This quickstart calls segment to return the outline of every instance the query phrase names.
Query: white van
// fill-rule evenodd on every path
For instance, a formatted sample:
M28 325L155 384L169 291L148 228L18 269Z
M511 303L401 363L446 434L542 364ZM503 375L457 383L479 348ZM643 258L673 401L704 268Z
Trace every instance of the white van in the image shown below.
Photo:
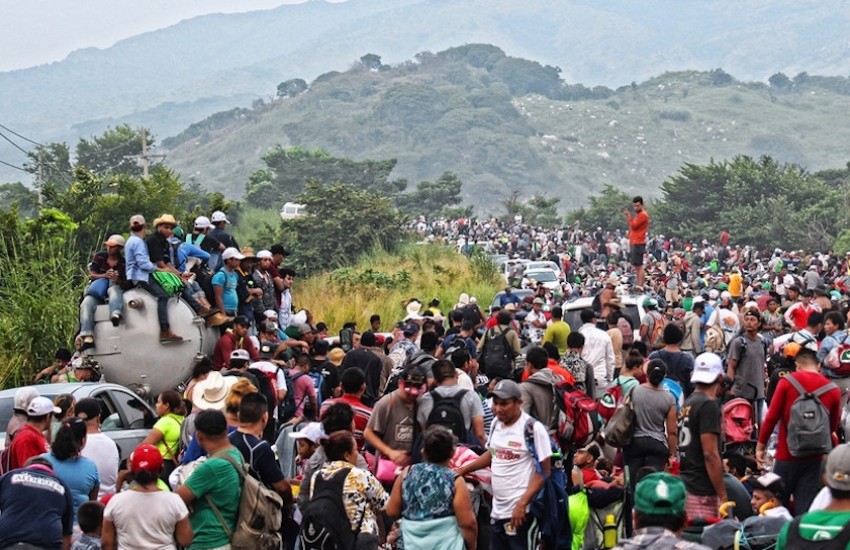
M291 202L286 202L280 212L281 218L285 220L291 219L305 215L305 205Z

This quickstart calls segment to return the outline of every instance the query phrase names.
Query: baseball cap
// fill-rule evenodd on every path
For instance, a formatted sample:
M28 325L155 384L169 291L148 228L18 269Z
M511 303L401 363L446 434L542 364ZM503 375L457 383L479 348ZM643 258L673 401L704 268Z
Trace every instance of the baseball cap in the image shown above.
M845 491L850 491L850 444L845 443L837 446L829 453L826 463L826 482L828 486L834 489Z
M326 438L326 435L322 424L318 422L309 422L301 430L289 433L289 437L293 439L307 439L315 444Z
M26 412L27 416L34 417L44 416L50 414L57 414L61 413L61 409L55 406L51 400L42 396L34 397L27 408Z
M498 382L492 391L488 395L488 397L496 397L502 399L521 399L521 393L520 386L512 380L505 379Z
M239 250L234 247L228 247L223 251L222 256L222 260L226 260L234 258L241 260L245 258L245 257Z
M134 215L130 218L129 223L130 227L137 226L145 226L146 222L145 218L141 215Z
M130 468L132 472L145 471L156 474L160 472L163 464L163 458L161 453L154 445L144 444L137 447L130 456Z
M125 246L126 241L125 241L124 237L118 234L114 234L109 237L104 243L105 245L110 246L121 246L121 247Z
M256 255L257 260L258 259L272 259L272 253L268 250L260 250Z
M263 342L260 347L259 354L262 359L270 359L273 357L275 350L275 345L269 342Z
M216 223L221 222L230 223L223 211L216 211L212 213L211 220L212 223Z
M271 246L270 250L272 254L277 254L285 256L289 256L290 254L283 246L283 245L278 244Z
M194 223L194 227L198 229L204 229L209 228L211 224L210 219L205 216L200 216L195 219Z
M663 472L657 472L648 475L637 483L634 500L634 507L638 512L649 515L666 516L682 515L685 509L686 493L685 486L681 479Z
M697 383L714 384L719 376L723 376L724 370L721 357L713 353L705 352L696 357L692 374L690 379L692 383Z
M780 499L784 499L785 491L785 487L780 476L772 472L768 473L758 477L749 479L752 484L754 489L758 489L770 491Z
M533 299L533 304L536 305L542 305L544 304L544 300L543 299L538 297Z
M241 349L236 349L231 352L230 357L231 361L235 360L239 360L250 361L250 355L247 350Z
M16 390L13 399L13 408L22 411L26 411L33 399L39 396L38 391L32 387L23 387Z
M427 374L424 368L417 365L406 367L406 369L401 373L401 379L405 384L405 391L413 395L418 395L423 392L421 390L427 381Z

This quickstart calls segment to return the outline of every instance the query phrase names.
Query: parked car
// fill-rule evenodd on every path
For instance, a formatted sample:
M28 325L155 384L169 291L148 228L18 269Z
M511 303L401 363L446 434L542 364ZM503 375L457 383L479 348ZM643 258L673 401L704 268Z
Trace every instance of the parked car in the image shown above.
M644 295L625 295L618 297L622 304L621 310L632 326L634 330L634 335L636 340L640 339L639 333L640 323L646 312L643 307L642 303L645 297ZM580 317L581 310L592 307L594 297L582 297L569 302L565 302L562 306L563 310L563 320L569 324L572 330L577 330L582 324Z
M33 386L41 396L53 399L58 395L67 393L73 395L77 400L90 397L100 400L102 412L102 431L117 443L120 457L123 461L144 440L158 418L156 412L146 401L126 387L110 383L58 383ZM0 448L4 445L6 427L13 413L13 398L18 387L0 391L0 431Z
M547 270L551 270L555 272L559 279L563 279L564 275L559 265L552 261L533 261L526 264L525 268L526 272L529 271L534 271L543 269Z
M556 271L549 269L538 269L536 270L526 269L523 276L523 280L535 280L538 284L542 284L546 288L552 290L561 289L561 282Z
M525 269L525 265L529 263L529 260L523 259L508 259L498 264L498 269L504 278L505 281L509 283L511 279L512 274L516 274L516 277L520 277Z

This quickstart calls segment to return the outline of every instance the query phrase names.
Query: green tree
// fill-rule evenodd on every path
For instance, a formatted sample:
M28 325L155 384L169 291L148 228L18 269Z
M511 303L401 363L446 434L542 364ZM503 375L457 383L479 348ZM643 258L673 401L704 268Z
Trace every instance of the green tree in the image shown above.
M141 170L134 159L126 157L142 154L142 129L134 130L128 125L124 124L107 130L101 135L86 139L81 138L76 147L76 167L83 167L92 172L102 176L109 174L140 174ZM145 130L146 147L151 147L154 143L154 138L150 131Z
M402 216L392 205L389 198L351 184L338 182L327 184L311 179L296 200L306 206L307 215L283 222L285 242L292 242L294 253L293 262L303 271L310 273L351 265L363 254L378 246L391 252L400 244Z
M376 71L381 69L382 65L380 55L369 53L360 57L360 62L361 66L369 70L374 70Z
M560 198L554 197L548 198L540 194L536 194L525 203L519 206L519 212L527 224L539 227L558 227L562 225L562 219L558 213L557 206L560 202Z
M73 167L70 160L70 150L68 145L63 142L37 146L34 150L28 153L29 160L23 165L35 178L35 188L45 196L49 196L66 191L73 182Z
M567 222L571 225L578 222L581 227L588 228L602 227L606 231L620 230L624 231L628 228L623 209L630 206L632 197L611 184L606 184L600 193L589 197L589 205L573 211L567 215Z
M16 205L18 212L25 217L32 217L37 213L38 207L38 193L29 189L19 182L13 183L0 184L0 204L7 205Z
M768 81L771 87L782 90L786 89L791 87L792 83L788 76L781 72L778 72L769 77Z
M262 157L268 168L251 173L246 189L245 199L249 204L260 207L279 207L303 191L307 182L313 180L328 184L340 181L352 184L360 188L373 190L385 195L393 195L404 189L406 182L388 180L389 176L396 164L396 159L355 161L350 159L334 157L322 149L309 150L301 147L284 148L279 146Z
M308 85L306 81L299 78L295 78L280 83L277 88L277 97L292 98L301 94L308 89Z
M462 186L462 182L457 175L451 172L445 172L434 182L422 181L417 184L417 188L413 193L399 195L396 202L401 210L412 215L426 215L431 216L444 215L446 210L460 204L462 200L460 195Z

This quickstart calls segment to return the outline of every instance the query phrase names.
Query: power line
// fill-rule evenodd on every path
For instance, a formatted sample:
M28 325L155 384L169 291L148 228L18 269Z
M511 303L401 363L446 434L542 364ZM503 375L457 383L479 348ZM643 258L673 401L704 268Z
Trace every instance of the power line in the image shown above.
M0 164L2 164L11 168L19 170L25 172L29 173L29 171L24 168L21 167L7 162L2 160L0 160Z
M16 148L25 154L29 155L29 152L20 146L10 138L1 132L0 133L0 137L4 138L7 141Z
M20 138L24 140L37 146L44 146L44 145L29 138L20 134L17 132L7 127L0 123L0 127Z

